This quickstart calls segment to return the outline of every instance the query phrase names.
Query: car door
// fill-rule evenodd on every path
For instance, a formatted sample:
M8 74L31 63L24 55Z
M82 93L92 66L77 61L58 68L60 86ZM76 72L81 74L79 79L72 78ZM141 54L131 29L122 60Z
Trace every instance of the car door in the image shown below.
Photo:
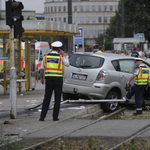
M136 68L135 60L133 59L122 59L124 60L120 60L118 61L120 70L120 84L122 91L122 96L124 97L127 93L127 91L125 89L127 81L130 79L134 72ZM134 81L136 80L133 80L129 83L132 85L134 85Z

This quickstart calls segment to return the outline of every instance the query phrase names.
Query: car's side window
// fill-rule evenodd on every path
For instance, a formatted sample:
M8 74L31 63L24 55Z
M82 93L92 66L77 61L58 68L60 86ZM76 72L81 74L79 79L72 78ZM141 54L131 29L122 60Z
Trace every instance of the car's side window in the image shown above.
M114 61L112 61L112 63L116 71L120 71L118 61L116 60Z
M129 73L133 74L137 66L136 65L135 61L133 60L119 60L120 71L123 72Z

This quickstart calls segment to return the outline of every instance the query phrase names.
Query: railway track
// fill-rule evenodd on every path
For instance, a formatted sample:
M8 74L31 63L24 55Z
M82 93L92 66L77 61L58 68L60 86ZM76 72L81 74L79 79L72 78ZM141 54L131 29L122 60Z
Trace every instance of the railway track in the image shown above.
M75 132L79 130L92 125L103 120L112 119L118 115L119 115L127 108L125 107L122 108L106 116L102 117L87 124L81 126L69 131L63 133L58 136L55 136L45 141L44 139L44 141L39 143L23 149L21 150L34 150L32 149L37 150L42 150L42 147L49 144L50 143L64 136L73 132Z

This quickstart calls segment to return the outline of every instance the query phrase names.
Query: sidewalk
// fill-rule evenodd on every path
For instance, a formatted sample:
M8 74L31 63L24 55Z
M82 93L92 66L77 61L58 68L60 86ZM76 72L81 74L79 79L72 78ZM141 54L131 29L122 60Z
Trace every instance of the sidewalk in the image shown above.
M59 134L68 131L79 127L83 125L91 122L93 120L79 119L69 119L84 112L82 111L94 105L91 104L75 103L68 103L61 105L59 116L60 121L53 122L52 117L53 109L49 110L47 115L45 121L41 122L39 119L41 111L41 106L33 110L27 110L25 109L30 108L42 103L44 95L44 86L39 81L36 86L35 91L28 91L26 92L24 88L22 94L17 93L17 119L10 119L10 103L9 94L6 95L0 94L0 126L1 130L0 131L1 135L5 138L10 138L14 140L21 138L28 139L28 140L33 139L39 139L46 138L48 139ZM85 128L65 136L69 137L81 137L85 136L89 137L96 136L114 139L115 138L126 138L138 131L143 127L150 125L150 120L104 120ZM138 137L145 138L150 138L150 129L146 132ZM68 109L72 107L79 109ZM2 89L0 86L0 92L2 92L1 89ZM51 100L54 100L53 96Z
M10 119L10 111L11 105L9 97L9 94L6 95L0 94L0 123L2 131L3 136L11 136L11 135L15 138L22 137L40 130L58 123L60 123L67 119L74 116L75 115L82 113L82 107L79 107L83 105L84 104L79 103L78 104L74 103L70 104L65 104L61 105L60 113L59 114L59 118L60 120L56 122L52 121L52 117L53 109L49 110L44 122L39 121L41 110L41 106L35 109L31 110L27 110L27 108L31 108L41 103L42 103L44 95L44 85L43 85L39 82L38 82L34 91L25 91L25 87L23 90L22 94L18 93L17 94L17 118L15 119ZM91 104L85 104L84 105L83 109L87 109L86 108L91 106ZM76 107L80 109L67 109L70 107ZM0 87L0 93L2 93L2 87ZM54 98L52 95L52 100L53 102Z

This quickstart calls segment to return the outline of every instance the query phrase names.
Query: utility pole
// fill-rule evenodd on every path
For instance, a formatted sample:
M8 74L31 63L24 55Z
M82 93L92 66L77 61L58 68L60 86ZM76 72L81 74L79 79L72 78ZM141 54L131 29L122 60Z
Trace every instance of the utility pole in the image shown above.
M68 36L68 53L69 57L71 57L73 53L73 45L74 47L73 40L73 36ZM68 0L68 24L72 24L72 0Z
M121 37L124 38L124 0L121 0ZM122 51L124 48L124 44L122 44Z
M121 37L124 38L124 0L121 0Z

